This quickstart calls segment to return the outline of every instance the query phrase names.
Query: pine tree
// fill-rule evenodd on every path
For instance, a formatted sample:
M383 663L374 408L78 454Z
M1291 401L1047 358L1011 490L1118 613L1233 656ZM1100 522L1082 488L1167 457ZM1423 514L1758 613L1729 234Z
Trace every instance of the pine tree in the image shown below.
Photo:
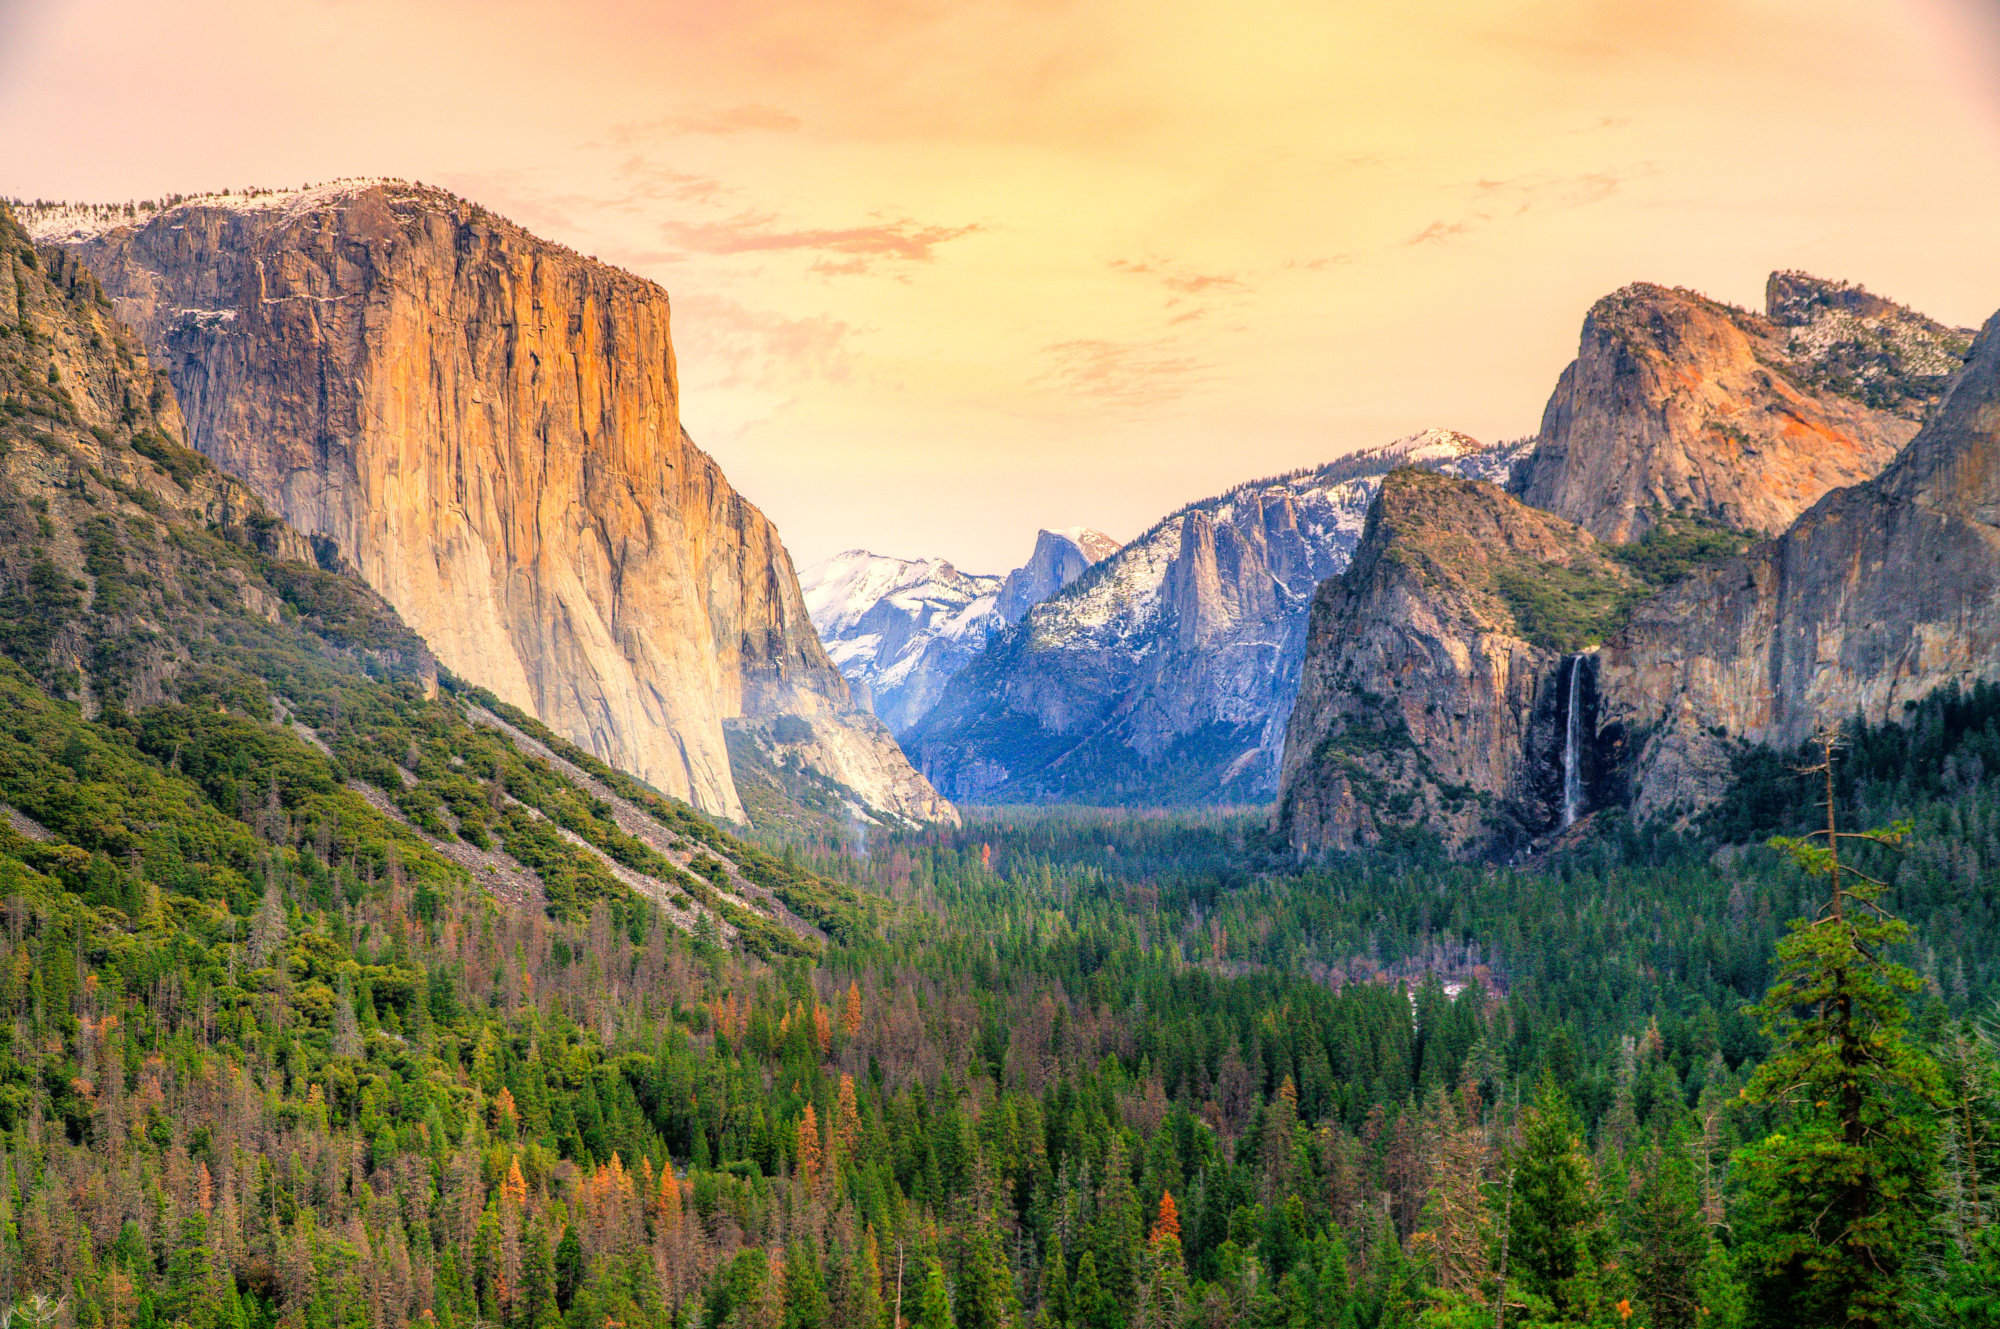
M1887 954L1908 938L1908 928L1877 903L1887 887L1840 861L1844 840L1898 846L1909 824L1868 832L1839 832L1835 817L1833 736L1821 735L1822 762L1809 771L1824 776L1826 827L1808 837L1773 839L1804 871L1828 881L1828 900L1814 919L1796 921L1778 948L1779 976L1758 1009L1776 1046L1743 1091L1746 1100L1780 1110L1790 1125L1742 1152L1744 1194L1736 1226L1752 1324L1859 1329L1910 1323L1914 1258L1925 1243L1936 1163L1932 1110L1942 1094L1936 1067L1906 1041L1904 996L1920 987L1916 977Z
M1709 1232L1702 1216L1694 1162L1684 1148L1673 1147L1654 1155L1643 1173L1631 1213L1632 1233L1631 1269L1640 1301L1649 1313L1649 1329L1693 1329L1704 1313L1699 1282L1710 1248Z
M1063 1329L1070 1321L1070 1282L1060 1244L1052 1240L1048 1258L1043 1267L1039 1287L1039 1307L1036 1321L1037 1329Z
M1075 1275L1070 1286L1070 1329L1123 1329L1116 1301L1100 1281L1093 1252L1086 1250L1079 1258Z
M544 1316L554 1316L557 1299L555 1267L546 1230L537 1222L531 1228L523 1245L518 1323L524 1329L543 1329Z
M583 1252L576 1224L572 1223L566 1226L553 1255L556 1305L563 1311L568 1311L584 1281L585 1273Z
M785 1329L825 1329L829 1316L829 1301L818 1258L813 1250L795 1247L788 1253L785 1261L784 1298L785 1311L784 1322Z
M937 1262L933 1261L928 1264L915 1329L956 1329L942 1269Z
M1532 1105L1523 1115L1515 1162L1509 1229L1509 1281L1523 1293L1546 1298L1557 1323L1587 1322L1600 1301L1597 1279L1607 1253L1603 1211L1589 1159L1583 1148L1580 1125L1562 1090L1545 1074Z
M959 1329L1012 1329L1018 1322L1020 1309L1010 1273L989 1222L976 1223L969 1240L963 1275L958 1283L955 1316Z

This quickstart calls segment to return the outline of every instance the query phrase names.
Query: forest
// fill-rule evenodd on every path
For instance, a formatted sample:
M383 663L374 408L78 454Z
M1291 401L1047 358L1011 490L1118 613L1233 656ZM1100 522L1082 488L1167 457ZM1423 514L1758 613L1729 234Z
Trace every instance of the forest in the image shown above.
M304 744L230 742L227 778L203 764L187 707L92 723L11 678L0 749L0 795L48 839L0 831L6 946L0 1025L0 1274L22 1314L100 1326L758 1326L767 1329L1382 1325L1993 1323L2000 1251L1989 1198L2000 1179L2000 1069L1987 1029L1996 980L1991 869L2000 814L2000 690L1937 697L1904 726L1853 733L1833 757L1842 826L1906 826L1848 847L1849 938L1796 927L1830 896L1823 862L1760 844L1824 818L1797 754L1749 753L1716 825L1676 835L1603 818L1582 847L1516 870L1452 863L1419 839L1336 865L1286 866L1255 821L1068 811L997 814L968 825L790 847L791 873L867 906L821 944L760 954L617 887L562 895L563 871L522 852L552 884L541 908L514 908L442 870L393 826L321 814ZM357 686L344 725L376 691L449 730L450 699ZM1841 1060L1818 984L1850 1002L1858 1058ZM1859 1208L1833 1243L1795 1219L1830 1198ZM1849 1142L1840 1094L1854 1089L1860 1130Z

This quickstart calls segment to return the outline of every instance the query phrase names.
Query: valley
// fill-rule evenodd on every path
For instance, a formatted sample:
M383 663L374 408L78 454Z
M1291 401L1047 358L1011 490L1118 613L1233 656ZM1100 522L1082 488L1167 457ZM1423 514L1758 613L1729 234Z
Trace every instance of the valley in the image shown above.
M0 207L0 1286L10 1316L61 1329L1303 1329L1988 1323L2000 1274L2000 1061L1986 1024L2000 997L2000 654L1993 626L2000 331L1951 329L1857 287L1781 271L1760 314L1644 283L1597 302L1533 438L1494 444L1438 428L1180 506L1125 545L1093 529L1042 530L1009 574L852 549L797 573L777 529L685 432L665 291L434 188L377 180L120 207Z

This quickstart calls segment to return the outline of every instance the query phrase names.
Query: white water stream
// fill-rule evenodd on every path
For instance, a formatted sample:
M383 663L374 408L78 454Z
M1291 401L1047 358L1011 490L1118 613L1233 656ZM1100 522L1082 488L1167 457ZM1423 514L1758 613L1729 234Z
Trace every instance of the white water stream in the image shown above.
M1562 824L1566 829L1576 821L1580 812L1582 796L1579 754L1581 721L1579 693L1580 671L1583 655L1572 656L1567 701L1566 728L1563 764L1563 797Z

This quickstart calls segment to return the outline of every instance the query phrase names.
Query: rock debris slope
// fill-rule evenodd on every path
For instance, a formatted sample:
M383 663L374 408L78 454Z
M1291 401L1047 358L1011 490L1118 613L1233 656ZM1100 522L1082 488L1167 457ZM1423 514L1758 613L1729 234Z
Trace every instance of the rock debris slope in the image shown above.
M1040 531L1030 561L1005 577L963 573L944 559L904 560L851 549L800 573L807 607L831 658L857 689L866 689L875 713L899 736L911 730L936 704L947 682L1027 608L1061 589L1120 546L1099 532L1077 528L1060 532Z
M174 380L192 443L308 533L332 543L429 643L445 666L520 706L597 755L708 811L743 817L724 730L789 720L790 748L861 807L927 820L956 815L909 765L884 727L854 701L812 629L792 566L775 529L681 430L667 297L657 286L533 236L477 206L434 189L378 180L286 193L195 198L160 212L54 209L28 215L40 239L63 243L90 266Z
M1434 430L1312 470L1245 485L1176 512L1023 616L948 684L943 699L904 740L932 781L952 798L997 802L1060 801L1124 804L1263 801L1275 792L1285 724L1295 694L1314 587L1343 569L1360 536L1368 504L1384 473L1407 462L1490 478L1504 477L1516 451L1483 446L1460 433Z
M1529 504L1557 513L1613 543L1639 539L1668 511L1688 511L1739 529L1775 535L1831 489L1858 483L1877 473L1910 438L1970 344L1970 331L1949 329L1864 291L1795 273L1778 273L1767 284L1768 317L1749 314L1687 291L1635 283L1599 301L1585 318L1578 357L1563 373L1547 406L1537 445L1515 476L1513 490Z

